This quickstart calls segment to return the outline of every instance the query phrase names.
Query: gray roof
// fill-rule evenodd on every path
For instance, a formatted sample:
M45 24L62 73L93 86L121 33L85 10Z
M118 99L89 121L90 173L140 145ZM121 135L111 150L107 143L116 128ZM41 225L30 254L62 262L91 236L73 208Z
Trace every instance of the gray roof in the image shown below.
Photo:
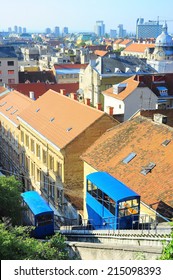
M97 63L95 68L96 68L100 75L106 74L112 76L113 74L116 75L126 74L130 75L139 74L156 73L157 71L145 62L142 60L136 57L132 56L120 56L116 57L102 57L100 62L98 63Z
M10 46L0 46L0 58L17 58L17 55L16 55L14 47Z

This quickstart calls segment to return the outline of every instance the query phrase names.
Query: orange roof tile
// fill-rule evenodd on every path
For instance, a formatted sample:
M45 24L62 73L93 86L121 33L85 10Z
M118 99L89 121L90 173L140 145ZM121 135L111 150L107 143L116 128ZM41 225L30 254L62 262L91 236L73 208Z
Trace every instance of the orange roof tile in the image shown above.
M36 130L54 144L61 149L65 147L68 144L94 122L103 116L105 113L95 109L91 107L80 103L52 90L48 90L47 92L38 99L24 112L19 117ZM36 109L40 109L38 113Z
M120 45L125 45L133 41L129 39L127 39L123 40L121 43L120 41Z
M123 84L126 83L127 85L125 89L121 92L118 94L113 93L113 87L110 88L105 91L102 92L103 94L114 98L119 100L123 100L128 96L138 87L139 83L140 82L135 80L135 75L125 80L121 83L119 84Z
M146 44L140 43L133 43L131 44L124 49L123 52L125 51L130 52L134 52L145 53L143 52L147 49L145 48L154 48L155 46L155 44L151 44L145 43Z
M102 56L101 57L106 55L108 52L108 51L97 50L96 49L94 53L98 56Z
M149 119L140 116L118 125L112 129L109 130L102 136L82 155L82 159L98 171L106 171L116 178L121 181L141 196L141 200L148 205L152 206L156 210L164 215L164 211L171 211L173 218L173 158L172 154L173 148L173 128L165 125L156 123ZM151 161L156 165L151 172L146 175L140 174L143 167L148 165ZM123 159L131 152L136 153L136 157L127 164L123 163ZM172 141L167 146L163 146L162 143L167 139ZM169 212L167 216L171 215Z
M2 92L6 91L6 88L2 86L0 86L0 93L4 93Z
M47 91L50 89L54 90L55 91L60 92L60 89L66 89L67 94L68 93L75 92L79 89L79 83L71 83L65 84L67 83L61 84L55 84L37 83L21 83L17 84L11 84L10 87L28 96L29 98L29 93L30 91L34 92L35 99L37 99Z
M122 42L124 40L122 39L118 39L113 42L114 44L118 44Z
M4 115L6 117L14 123L18 125L19 123L17 116L24 110L32 103L34 102L34 101L20 93L16 91L13 91L7 94L0 102L0 114Z

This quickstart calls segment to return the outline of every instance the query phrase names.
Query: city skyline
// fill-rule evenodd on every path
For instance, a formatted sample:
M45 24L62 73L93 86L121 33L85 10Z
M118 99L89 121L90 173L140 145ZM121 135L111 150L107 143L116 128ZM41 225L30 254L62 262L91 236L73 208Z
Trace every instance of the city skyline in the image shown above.
M115 0L111 0L107 3L103 0L96 1L90 0L87 1L83 0L79 1L75 0L66 0L65 3L59 0L38 0L36 1L30 0L29 5L23 4L23 0L16 0L10 4L10 9L7 2L1 4L1 10L2 12L0 24L0 31L7 31L9 27L14 28L15 25L20 26L25 26L28 32L44 32L47 27L50 27L53 31L55 26L59 26L61 30L65 26L69 27L69 32L93 32L96 21L102 20L105 25L105 30L108 34L112 28L117 30L119 24L123 24L124 29L128 32L136 32L136 22L137 18L142 17L145 21L152 20L157 20L159 16L160 23L166 19L168 26L168 32L173 32L173 19L171 5L172 7L172 0L167 0L166 3L153 0L151 1L147 0L143 1L135 0L130 1L126 0L122 2Z

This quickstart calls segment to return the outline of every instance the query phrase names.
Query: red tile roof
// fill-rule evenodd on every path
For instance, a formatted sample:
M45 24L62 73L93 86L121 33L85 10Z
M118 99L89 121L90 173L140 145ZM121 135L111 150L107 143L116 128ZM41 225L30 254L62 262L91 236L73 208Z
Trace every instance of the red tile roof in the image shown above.
M79 83L60 84L55 84L37 83L21 83L19 84L11 84L10 87L20 92L29 97L29 93L30 91L34 92L35 98L36 99L50 89L51 89L57 92L60 92L60 89L65 89L67 93L76 92L79 88Z
M148 48L154 48L155 46L155 44L150 44L144 43L146 44L142 43L133 43L131 44L124 49L123 52L125 51L130 52L135 52L144 53L147 47Z
M113 87L110 88L105 91L103 91L103 94L114 98L119 100L123 100L127 97L138 87L139 83L140 82L135 80L136 75L133 76L125 80L121 83L119 84L124 84L126 83L127 85L125 89L121 92L118 94L113 93Z
M172 154L173 148L173 128L165 125L156 123L149 119L140 116L128 121L127 121L109 130L102 136L83 154L82 159L98 171L106 171L129 187L140 195L143 202L152 207L163 215L173 217L173 158ZM148 165L151 161L156 165L151 172L146 175L141 174L142 168ZM132 152L136 153L136 157L127 164L123 163L123 159ZM172 140L167 146L163 146L162 143L166 140Z
M108 52L109 51L96 50L94 52L97 56L101 56L101 57L106 55Z
M19 122L17 118L20 113L24 110L30 105L34 102L34 101L20 93L16 91L12 91L1 100L0 101L0 114L1 114L9 119L18 126Z
M52 142L54 144L61 149L63 148L72 141L89 126L102 117L105 113L71 99L56 92L52 90L48 90L47 92L38 99L24 112L19 117L31 126L42 135ZM40 109L38 113L36 109Z
M0 86L0 93L4 93L2 92L6 91L6 88L2 86Z

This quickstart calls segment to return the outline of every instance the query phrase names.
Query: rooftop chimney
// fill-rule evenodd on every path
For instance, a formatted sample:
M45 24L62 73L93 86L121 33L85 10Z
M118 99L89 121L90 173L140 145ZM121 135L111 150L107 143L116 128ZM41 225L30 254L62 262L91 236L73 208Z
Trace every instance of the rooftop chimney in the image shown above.
M85 98L85 104L89 106L90 106L90 98Z
M108 106L106 107L107 111L106 109L107 114L110 114L108 115L113 116L113 113L114 107Z
M66 95L66 89L60 89L60 94L65 95Z
M98 110L102 110L102 104L101 103L98 103L97 102L96 107Z
M29 91L29 97L34 100L35 100L35 95L33 91Z
M75 93L71 93L70 96L73 100L77 100L77 94Z

